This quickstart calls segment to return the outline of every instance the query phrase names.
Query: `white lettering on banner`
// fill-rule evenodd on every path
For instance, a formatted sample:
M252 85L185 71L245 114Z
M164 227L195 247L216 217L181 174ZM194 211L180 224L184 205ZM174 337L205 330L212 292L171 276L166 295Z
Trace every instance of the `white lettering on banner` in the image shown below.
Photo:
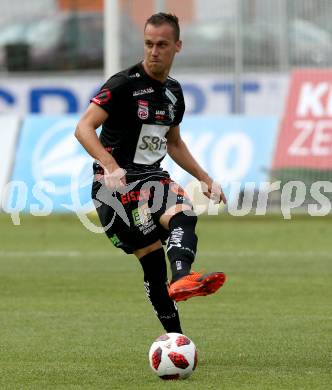
M299 130L298 134L288 148L288 154L295 156L327 156L332 155L332 120L322 120L318 121L306 120L301 120L294 123L294 129Z
M251 139L245 134L240 132L236 132L233 134L228 134L221 138L214 146L212 153L212 172L215 178L220 181L236 181L241 179L247 172L251 165L253 154L253 145ZM231 166L229 163L231 153L235 154L231 160Z
M206 132L203 130L201 135L200 135L198 140L193 134L187 133L185 134L184 139L186 143L190 144L190 150L193 155L198 162L203 166L206 165L206 158L208 154L208 148L211 144L215 138L214 134L210 132Z
M322 120L317 123L315 128L312 146L313 155L322 156L327 156L332 154L332 121L328 120Z
M183 138L185 142L189 147L191 152L195 157L199 164L205 167L210 171L216 181L221 181L225 182L232 181L241 181L251 168L254 155L254 147L253 142L249 136L244 133L238 131L231 134L229 133L216 137L214 133L207 131L198 136L188 133L183 134ZM188 174L171 160L167 157L163 163L164 168L172 173L172 178L177 181L184 184Z
M332 91L330 83L322 82L316 85L310 82L305 82L302 86L300 92L297 109L297 116L302 117L306 117L310 115L317 117L321 117L332 116Z
M332 162L332 94L332 73L331 69L317 69L314 71L300 69L293 72L287 101L285 106L286 110L282 122L277 141L272 167L275 171L284 168L300 168L320 170L320 169L331 170Z
M186 131L182 133L182 137L184 141L189 147L191 153L202 167L207 167L208 163L208 149L214 139L215 141L215 135L210 131L203 131L198 137L191 133ZM163 162L164 168L172 173L172 178L180 183L185 180L188 175L183 169L167 156Z

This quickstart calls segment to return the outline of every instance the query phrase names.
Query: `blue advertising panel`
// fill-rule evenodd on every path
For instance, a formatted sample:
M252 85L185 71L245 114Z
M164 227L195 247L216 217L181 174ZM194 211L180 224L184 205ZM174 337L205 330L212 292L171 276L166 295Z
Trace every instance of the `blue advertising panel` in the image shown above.
M74 137L74 132L79 118L76 114L60 117L42 117L38 115L30 115L24 121L20 136L12 178L14 182L13 189L8 200L12 206L22 202L22 195L25 200L23 211L44 214L55 211L63 212L77 210L85 211L91 210L93 206L90 200L90 188L92 180L92 159Z
M78 119L77 115L54 117L31 115L25 119L21 132L12 177L13 186L8 201L8 210L18 207L20 211L44 215L54 212L86 212L94 209L90 196L92 177L92 159L74 137L74 132ZM267 180L271 163L278 122L276 117L254 117L234 116L230 117L212 116L187 116L181 126L181 133L191 152L214 179L222 183L239 182L259 182ZM177 166L168 156L161 165L171 173L172 178L184 186L193 178Z
M217 181L223 183L228 183L236 181L241 183L252 182L258 183L269 179L268 173L270 169L278 125L278 117L258 117L236 116L225 117L217 116L187 116L181 126L181 133L191 152L207 172ZM167 158L163 165L171 173L173 178L184 185L190 180L190 176L177 166L171 159Z

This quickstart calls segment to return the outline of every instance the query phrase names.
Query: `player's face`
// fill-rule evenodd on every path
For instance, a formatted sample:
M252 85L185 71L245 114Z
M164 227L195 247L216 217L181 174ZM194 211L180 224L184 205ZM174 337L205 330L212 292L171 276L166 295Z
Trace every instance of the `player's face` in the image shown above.
M155 26L148 24L146 27L144 34L144 65L148 73L153 77L161 80L166 79L172 64L175 54L181 50L182 42L175 40L174 32L172 26L168 24L163 24L160 26Z

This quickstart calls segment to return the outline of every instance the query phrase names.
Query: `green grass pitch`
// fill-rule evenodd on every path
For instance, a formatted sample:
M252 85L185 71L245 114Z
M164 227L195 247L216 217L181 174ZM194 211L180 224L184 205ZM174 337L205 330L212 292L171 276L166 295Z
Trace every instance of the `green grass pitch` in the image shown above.
M0 389L235 389L287 389L330 389L332 381L331 351L332 347L332 261L331 218L296 217L286 221L278 217L210 217L200 217L198 226L199 250L194 269L223 270L230 278L220 291L213 296L196 298L179 304L184 333L193 339L198 349L199 359L197 370L188 380L176 382L162 381L150 371L147 356L151 342L163 332L145 296L140 266L133 256L126 256L112 246L103 235L88 232L74 216L22 217L21 226L13 226L8 215L0 215Z

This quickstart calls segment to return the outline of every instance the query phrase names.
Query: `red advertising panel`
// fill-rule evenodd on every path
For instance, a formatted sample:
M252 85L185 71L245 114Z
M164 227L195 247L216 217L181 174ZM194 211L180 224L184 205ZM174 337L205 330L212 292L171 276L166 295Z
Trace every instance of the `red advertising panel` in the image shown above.
M282 120L277 142L273 165L273 169L299 167L323 170L332 169L332 69L328 70L322 70L312 69L310 70L297 70L292 75L288 98L284 116Z

